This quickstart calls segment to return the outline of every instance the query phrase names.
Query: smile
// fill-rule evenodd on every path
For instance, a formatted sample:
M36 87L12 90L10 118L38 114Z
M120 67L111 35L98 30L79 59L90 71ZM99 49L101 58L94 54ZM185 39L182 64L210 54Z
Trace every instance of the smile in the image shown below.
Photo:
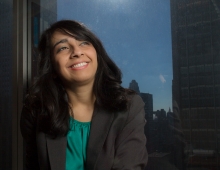
M83 62L81 63L79 63L71 66L71 68L77 68L87 65L89 63Z

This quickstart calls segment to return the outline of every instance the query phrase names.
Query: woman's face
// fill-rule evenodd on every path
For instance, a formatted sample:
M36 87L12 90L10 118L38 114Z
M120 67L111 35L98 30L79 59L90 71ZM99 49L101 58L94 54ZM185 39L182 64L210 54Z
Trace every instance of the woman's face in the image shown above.
M97 54L95 49L91 43L86 41L77 40L73 37L62 33L63 32L56 31L53 35L51 40L52 46L52 50L54 66L58 77L60 77L60 78L64 84L64 86L69 86L82 85L89 84L93 85L95 79L95 75L97 70L98 65L97 60Z

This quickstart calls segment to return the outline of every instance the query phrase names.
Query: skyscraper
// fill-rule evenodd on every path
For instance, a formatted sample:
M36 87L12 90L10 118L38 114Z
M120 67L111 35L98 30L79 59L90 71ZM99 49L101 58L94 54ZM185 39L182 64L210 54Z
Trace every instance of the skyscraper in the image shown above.
M137 92L137 94L139 94L145 104L144 108L145 112L145 118L147 121L145 128L145 134L147 138L147 146L148 152L153 152L153 143L154 141L152 139L154 126L153 125L153 95L148 93L144 93L140 92L138 84L135 80L132 80L130 84L129 85L129 89L131 89Z
M129 89L131 89L138 93L139 95L140 92L138 84L136 81L137 80L132 80L129 85Z
M153 152L154 148L153 149L154 142L153 138L154 134L152 133L154 133L153 118L153 95L148 93L140 93L140 95L143 100L145 104L144 111L145 109L145 118L147 122L145 126L145 132L147 139L147 148L149 153Z
M188 146L193 149L212 150L216 150L220 151L220 141L217 140L217 137L220 133L220 0L171 0L171 16L172 34L173 80L173 100L177 102L179 106L183 130Z

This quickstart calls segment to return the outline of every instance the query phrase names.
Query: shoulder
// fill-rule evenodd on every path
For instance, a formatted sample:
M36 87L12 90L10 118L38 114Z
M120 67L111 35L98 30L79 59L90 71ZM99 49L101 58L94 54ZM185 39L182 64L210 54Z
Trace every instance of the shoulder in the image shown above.
M128 96L129 98L130 103L129 104L128 111L127 111L130 117L135 116L138 114L144 114L144 105L145 105L142 99L139 95L135 94L136 95L130 95Z
M141 108L144 106L144 103L142 99L139 95L135 94L133 95L128 95L128 96L130 103L130 109L128 110Z
M142 99L139 95L135 94L131 94L133 95L128 95L127 97L129 104L128 109L125 111L119 112L115 112L114 117L116 122L119 121L119 126L123 126L134 120L135 120L134 122L138 121L137 122L139 123L145 121L145 114L144 107L144 103Z

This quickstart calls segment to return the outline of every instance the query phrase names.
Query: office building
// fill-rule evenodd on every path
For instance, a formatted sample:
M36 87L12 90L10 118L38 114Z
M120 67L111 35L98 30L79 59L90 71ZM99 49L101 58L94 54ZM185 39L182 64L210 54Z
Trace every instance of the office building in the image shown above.
M147 121L145 128L145 132L147 139L147 148L149 153L152 152L153 152L153 142L152 138L154 134L153 117L153 95L148 93L140 93L140 95L143 100L145 104L144 108L145 112L145 117Z
M131 89L135 91L136 93L140 94L140 92L138 84L136 81L137 80L132 80L129 85L129 89Z
M154 151L153 146L154 146L153 141L154 132L153 119L153 95L148 93L144 93L140 92L138 84L135 80L132 80L129 86L129 89L131 89L135 91L140 95L142 99L145 104L144 108L145 112L145 118L147 121L145 128L145 134L147 138L147 146L148 152L152 152Z
M217 140L220 133L220 0L171 0L171 14L173 66L173 92L173 101L177 102L182 123L183 132L188 146L192 151L197 149L204 150L216 150L220 151L220 142Z

